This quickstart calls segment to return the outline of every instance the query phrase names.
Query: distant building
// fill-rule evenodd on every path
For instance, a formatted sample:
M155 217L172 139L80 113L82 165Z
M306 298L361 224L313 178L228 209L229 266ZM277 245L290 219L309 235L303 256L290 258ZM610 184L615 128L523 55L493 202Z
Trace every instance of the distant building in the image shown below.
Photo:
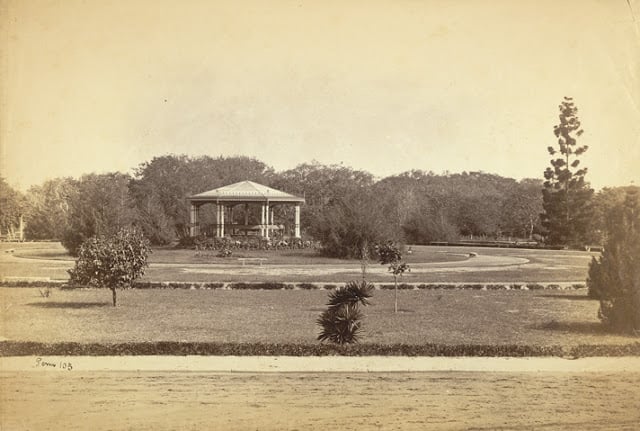
M228 233L232 234L241 233L247 234L255 230L263 237L268 238L276 231L283 230L283 225L274 223L274 207L282 205L293 205L295 209L294 217L293 232L295 238L300 238L300 206L305 202L303 198L250 181L243 181L237 183L218 188L205 192L190 196L187 199L190 205L190 236L194 237L201 234L201 227L199 221L199 211L201 206L209 204L215 205L216 221L214 225L216 237L223 237ZM258 205L261 209L261 216L258 224L249 224L249 207ZM237 207L242 207L242 211L234 211ZM242 219L238 220L239 215Z

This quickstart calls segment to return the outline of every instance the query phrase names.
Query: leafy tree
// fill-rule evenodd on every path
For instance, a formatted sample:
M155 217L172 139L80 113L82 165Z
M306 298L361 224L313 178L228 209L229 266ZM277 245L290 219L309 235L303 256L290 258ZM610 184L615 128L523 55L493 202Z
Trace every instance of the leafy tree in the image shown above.
M374 187L375 193L384 209L388 222L395 226L395 236L404 235L407 243L427 243L433 241L454 241L461 235L484 237L490 236L495 237L500 236L504 230L517 223L512 220L515 214L505 215L506 201L520 191L516 180L482 172L464 172L460 174L446 174L439 175L414 170L380 180Z
M424 244L433 241L453 241L458 239L460 231L455 223L456 203L456 198L452 192L448 177L430 173L426 174L414 170L410 175L417 180L416 194L418 197L417 210L413 211L402 227L407 243L416 244Z
M14 233L16 228L20 225L20 219L25 210L25 205L24 198L21 193L12 188L5 180L4 178L0 177L0 234L6 233Z
M109 288L112 292L113 306L116 306L116 288L130 288L134 281L143 275L148 264L148 256L151 251L148 242L139 230L126 228L118 231L115 235L107 236L95 236L88 239L81 245L74 268L69 270L70 282L74 284L103 288Z
M42 185L30 187L27 193L27 210L25 234L28 239L35 240L42 240L47 239L62 240L70 218L70 205L77 192L77 182L70 178L58 178L45 181Z
M373 185L373 193L379 197L380 204L387 220L392 226L396 233L401 233L408 222L420 209L421 198L423 198L419 180L414 177L406 175L384 178Z
M565 97L560 106L559 124L554 127L554 133L558 140L558 148L548 147L549 154L555 157L544 173L543 204L542 223L548 232L548 241L552 244L560 244L579 245L587 241L587 236L589 225L589 202L594 192L585 180L587 168L579 168L580 162L579 157L587 151L588 145L579 146L576 139L584 133L577 114L579 109L575 106L572 98Z
M599 316L603 322L620 331L640 333L640 197L637 190L629 190L623 203L617 205L608 213L607 224L607 240L602 254L598 259L593 258L589 268L589 276L587 282L590 296L600 300Z
M131 179L128 175L120 173L110 173L106 174L91 174L83 176L77 183L77 192L72 195L69 204L69 218L62 241L63 245L72 255L76 255L81 244L87 239L93 236L109 236L114 234L122 228L134 225L138 217L137 213L129 194L128 186Z
M188 213L189 214L185 197L197 188L194 184L195 178L191 159L184 155L168 155L160 157L155 157L149 162L145 162L138 167L135 173L135 177L130 183L129 187L131 196L140 214L140 226L153 244L166 244L187 234Z
M403 232L406 238L407 244L426 244L436 241L454 241L458 239L459 235L458 228L447 219L442 213L442 211L437 210L425 205L424 210L414 212L403 225Z
M629 186L604 188L596 193L593 197L591 202L592 218L589 231L591 236L590 243L595 244L605 244L607 237L607 229L609 217L614 208L623 204L627 196L635 196L640 198L640 186Z
M333 207L341 205L341 201L350 196L360 193L364 190L368 193L374 182L373 175L367 172L353 169L343 165L324 165L312 160L312 162L301 164L292 169L273 175L273 187L305 198L305 204L301 208L301 222L303 234L308 233L319 239L317 230L313 232L313 227L326 221L327 209ZM292 209L285 206L280 208L285 214Z
M208 156L194 158L183 155L166 155L141 164L136 170L134 179L130 184L131 196L140 214L140 225L149 239L155 244L165 244L188 236L189 208L185 198L189 195L202 192L244 180L250 180L269 185L273 174L273 169L256 159L242 156L213 158ZM204 206L200 215L201 224L213 223L215 216L212 206Z
M308 207L323 207L331 204L336 200L359 189L368 188L373 185L373 176L368 172L356 170L344 165L324 165L315 161L301 164L292 169L276 174L274 180L274 187L280 188L286 191L300 196L304 196Z
M358 305L369 306L369 300L372 296L373 286L364 280L360 282L353 281L348 283L343 287L339 287L329 294L328 309L323 312L317 320L317 324L323 328L317 338L320 341L330 341L337 344L350 344L358 341L362 327L361 323L362 315Z
M449 209L448 214L450 219L457 227L460 234L465 235L483 237L500 235L500 226L501 208L506 192L514 183L514 179L506 179L499 176L480 172L464 172L460 174L449 175L446 179L445 187L449 192Z
M542 197L540 192L543 186L542 181L535 179L524 179L518 183L516 183L512 189L508 190L502 205L501 218L501 226L503 233L507 233L511 236L532 239L534 233L541 230L540 219L540 214L543 210L542 203Z
M392 274L394 278L394 312L397 313L398 309L398 299L397 295L398 291L398 277L403 275L406 272L410 270L409 265L403 262L402 261L402 255L400 249L391 241L376 245L376 251L378 255L380 264L383 265L389 265L388 269Z
M373 251L374 244L394 234L392 225L385 221L385 216L379 204L379 200L368 190L364 189L357 193L349 194L322 209L315 223L307 229L321 243L323 254L335 257L362 259L364 250Z

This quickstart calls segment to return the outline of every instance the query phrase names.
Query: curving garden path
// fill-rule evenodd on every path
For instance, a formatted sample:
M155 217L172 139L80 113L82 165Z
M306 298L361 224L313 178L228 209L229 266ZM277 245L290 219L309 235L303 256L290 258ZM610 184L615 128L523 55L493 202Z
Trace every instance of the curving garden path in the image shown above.
M411 271L403 276L402 281L407 283L460 282L508 282L583 283L587 275L588 265L594 253L567 251L486 248L471 248L436 246L412 246L416 253L409 259ZM270 254L266 252L264 265L250 262L243 265L238 259L196 259L191 256L178 262L152 261L143 280L152 281L198 282L213 281L229 282L242 281L321 282L343 282L362 274L359 262L352 263L343 261L315 263L312 259L294 263L282 263L283 259L270 260ZM0 278L6 281L26 279L31 280L64 280L68 278L67 270L73 267L73 261L46 252L47 243L40 243L44 250L37 254L29 254L24 251L39 245L29 244L2 243L0 247ZM368 265L367 274L372 282L391 282L387 268L373 262ZM170 256L171 251L163 251L163 256ZM420 261L421 256L425 256L425 261Z

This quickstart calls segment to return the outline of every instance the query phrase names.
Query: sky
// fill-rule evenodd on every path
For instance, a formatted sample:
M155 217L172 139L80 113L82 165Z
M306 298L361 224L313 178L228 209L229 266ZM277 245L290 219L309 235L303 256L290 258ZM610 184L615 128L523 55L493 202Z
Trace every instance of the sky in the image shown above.
M594 188L640 184L640 0L362 0L322 1L248 0L244 1L154 0L0 0L1 53L0 76L0 175L20 191L54 177L118 171L132 173L139 164L165 154L224 156L245 155L257 158L279 171L313 160L326 164L342 164L383 177L414 169L441 172L481 171L514 178L540 178L551 160L545 148L557 144L552 127L558 123L558 107L564 96L573 96L584 131L579 143L590 146L581 163L589 168L587 178Z

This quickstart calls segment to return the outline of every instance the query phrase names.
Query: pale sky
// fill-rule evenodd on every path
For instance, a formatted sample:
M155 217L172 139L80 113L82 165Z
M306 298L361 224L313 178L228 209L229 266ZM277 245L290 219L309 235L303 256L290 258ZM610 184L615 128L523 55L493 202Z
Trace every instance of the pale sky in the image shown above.
M585 132L579 142L591 146L582 161L590 169L587 178L595 188L640 183L640 0L483 0L433 1L403 0L317 1L75 0L2 0L0 140L0 175L21 190L54 177L113 171L131 172L140 163L165 154L253 156L281 171L305 162L342 163L381 177L413 169L440 172L482 171L515 178L540 177L550 161L545 147L556 144L552 129L558 121L558 106L564 95L574 97Z

